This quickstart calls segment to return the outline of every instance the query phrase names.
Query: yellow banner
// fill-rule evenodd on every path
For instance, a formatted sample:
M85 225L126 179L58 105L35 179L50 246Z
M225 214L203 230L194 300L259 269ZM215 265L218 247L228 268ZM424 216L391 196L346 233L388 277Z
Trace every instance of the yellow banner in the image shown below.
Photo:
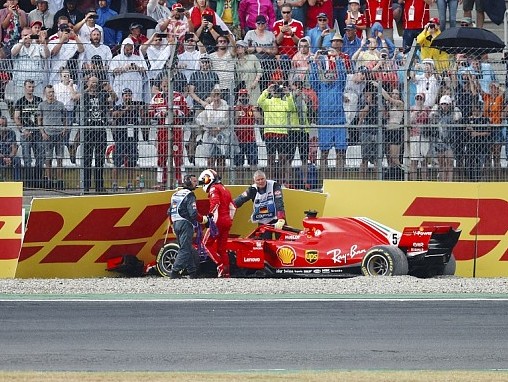
M117 276L105 270L107 260L113 257L124 255L135 255L146 263L152 262L164 242L167 228L167 211L172 191L133 194L100 196L86 196L59 198L33 199L33 201L16 276L22 278L67 278ZM301 222L306 209L315 209L323 211L326 197L322 194L291 190L284 190L288 223L296 227L302 228ZM252 210L252 204L247 204L237 211L231 234L244 236L254 229L254 225L248 221ZM196 192L199 212L206 214L209 206L207 195L199 188ZM246 186L228 186L234 198L245 190ZM175 238L170 230L168 237L169 242Z
M508 277L508 183L457 183L411 182L339 181L325 180L323 191L329 195L323 216L367 216L400 231L406 226L415 226L426 223L449 224L462 230L460 240L454 251L457 262L457 275L468 277Z
M2 182L0 185L0 278L11 278L15 277L16 269L22 243L23 226L22 209L22 198L23 194L22 183L14 183Z

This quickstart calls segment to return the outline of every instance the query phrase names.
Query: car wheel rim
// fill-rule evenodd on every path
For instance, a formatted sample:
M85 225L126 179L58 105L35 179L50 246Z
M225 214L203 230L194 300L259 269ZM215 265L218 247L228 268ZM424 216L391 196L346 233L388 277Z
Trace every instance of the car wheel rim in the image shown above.
M370 275L377 275L382 276L387 274L389 268L389 264L387 260L384 256L378 255L374 255L368 260L367 267L368 271Z
M172 249L165 253L160 264L162 269L169 274L171 271L176 258L177 253L178 252Z

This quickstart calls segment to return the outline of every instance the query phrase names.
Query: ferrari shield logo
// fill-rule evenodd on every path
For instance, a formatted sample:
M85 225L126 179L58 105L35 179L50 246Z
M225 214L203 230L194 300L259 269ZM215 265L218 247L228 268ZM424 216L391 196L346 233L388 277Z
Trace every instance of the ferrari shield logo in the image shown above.
M316 250L306 250L305 253L305 259L309 264L313 264L317 262L318 258L318 251Z

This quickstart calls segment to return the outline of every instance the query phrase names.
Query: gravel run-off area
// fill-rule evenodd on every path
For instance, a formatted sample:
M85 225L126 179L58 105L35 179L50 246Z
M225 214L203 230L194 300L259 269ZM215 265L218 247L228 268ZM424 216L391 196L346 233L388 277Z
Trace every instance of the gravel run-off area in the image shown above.
M459 295L466 297L476 295L508 296L508 278L465 278L453 276L446 276L429 279L420 279L409 276L399 276L395 277L364 277L324 279L241 279L237 278L227 279L181 279L175 280L158 277L126 278L51 279L0 279L0 295L39 295L140 294L169 295L217 295L222 296L243 294L254 295L270 295L282 298L291 295L424 295Z

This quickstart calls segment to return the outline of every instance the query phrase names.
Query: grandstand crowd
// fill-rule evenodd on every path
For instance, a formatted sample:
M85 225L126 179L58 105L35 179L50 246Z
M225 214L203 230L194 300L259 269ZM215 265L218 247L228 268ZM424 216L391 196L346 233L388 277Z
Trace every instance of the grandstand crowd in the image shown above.
M248 183L253 170L263 166L268 176L290 187L317 189L322 178L349 178L347 161L353 147L357 147L358 179L380 178L399 180L477 181L503 179L502 149L505 144L508 109L505 94L506 67L504 61L493 59L480 49L450 54L432 47L431 43L445 28L472 26L472 6L476 6L476 26L483 26L483 12L476 0L463 0L465 19L456 21L457 0L202 0L175 2L163 0L81 0L6 0L0 13L0 162L4 177L23 181L26 187L64 189L70 187L65 174L67 160L83 170L79 186L84 192L139 188L140 142L154 147L154 188L163 189L182 180L183 173L193 167L215 168L220 173L238 172L232 179ZM104 168L111 161L111 177L105 180ZM440 18L429 15L433 6L437 6Z

